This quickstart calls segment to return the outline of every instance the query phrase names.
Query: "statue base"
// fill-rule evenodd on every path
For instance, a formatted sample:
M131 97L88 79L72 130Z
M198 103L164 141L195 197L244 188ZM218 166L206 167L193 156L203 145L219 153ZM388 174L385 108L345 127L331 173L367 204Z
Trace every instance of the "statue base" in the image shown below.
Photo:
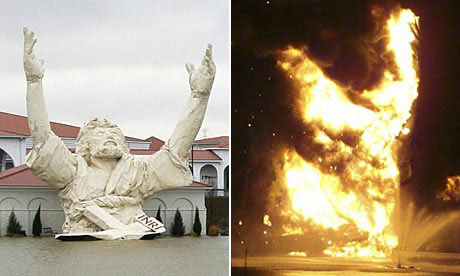
M62 241L85 241L106 240L147 240L152 239L160 233L156 232L129 232L121 230L115 229L111 229L111 230L89 233L60 234L56 235L55 238Z
M166 231L164 224L152 217L148 217L144 213L138 214L135 218L135 222L128 225L124 224L114 217L96 205L86 206L84 214L87 218L100 227L105 230L104 231L63 234L59 234L54 237L57 239L63 241L81 241L104 240L133 240L152 239L157 235Z

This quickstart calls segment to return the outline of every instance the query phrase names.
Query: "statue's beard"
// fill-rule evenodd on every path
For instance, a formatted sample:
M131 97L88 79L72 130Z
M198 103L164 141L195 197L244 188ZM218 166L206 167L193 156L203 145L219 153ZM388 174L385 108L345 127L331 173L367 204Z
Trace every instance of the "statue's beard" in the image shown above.
M101 143L96 146L91 148L90 151L91 156L96 158L107 159L118 159L122 157L123 153L122 149L121 148L117 143L113 142L104 142L106 143Z

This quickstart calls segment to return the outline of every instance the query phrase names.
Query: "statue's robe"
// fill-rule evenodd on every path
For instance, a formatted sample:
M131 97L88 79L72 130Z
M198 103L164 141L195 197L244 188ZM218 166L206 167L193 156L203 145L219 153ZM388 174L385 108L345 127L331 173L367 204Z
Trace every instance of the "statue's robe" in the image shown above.
M91 204L96 204L125 224L133 223L136 215L143 214L142 208L143 200L158 191L190 185L192 181L192 175L188 167L187 161L180 158L173 153L166 143L156 154L145 156L137 156L130 154L123 154L112 171L107 183L91 183L88 176L89 167L86 160L80 155L71 153L66 147L61 139L51 132L45 142L34 146L32 150L27 157L26 163L33 173L51 187L60 190L59 194L65 214L65 222L63 226L63 233L84 233L102 230L83 215L85 207Z

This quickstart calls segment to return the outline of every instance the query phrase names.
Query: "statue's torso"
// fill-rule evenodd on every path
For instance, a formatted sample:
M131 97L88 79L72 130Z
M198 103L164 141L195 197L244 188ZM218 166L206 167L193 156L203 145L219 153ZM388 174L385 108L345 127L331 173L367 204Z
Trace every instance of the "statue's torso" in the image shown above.
M111 170L89 167L84 159L79 158L77 174L74 180L70 183L60 193L61 200L66 214L66 219L63 228L64 233L94 232L102 230L95 225L87 218L83 214L86 205L91 204L96 204L123 223L128 224L133 222L134 217L142 212L142 206L143 200L130 181L125 181L127 177L119 177L125 173L119 170L125 170L124 164L118 164ZM116 191L124 191L120 194ZM125 162L121 160L118 162Z
M102 230L91 221L88 216L83 215L87 206L94 205L98 206L124 224L134 223L136 215L143 214L142 208L143 200L160 190L190 185L192 181L192 176L186 160L181 158L173 153L168 146L163 146L161 150L152 155L146 156L136 156L129 154L124 154L114 165L113 169L106 171L98 171L90 167L82 155L70 153L60 138L51 133L43 144L35 145L27 157L27 164L34 174L54 188L60 191L59 195L65 215L65 222L63 226L63 233L81 233L96 232Z
M107 171L109 170L104 170L99 168L95 168L89 167L88 170L88 174L85 180L81 182L81 185L84 186L83 192L79 195L79 199L85 201L94 199L100 197L104 196L107 185L111 174L113 170Z

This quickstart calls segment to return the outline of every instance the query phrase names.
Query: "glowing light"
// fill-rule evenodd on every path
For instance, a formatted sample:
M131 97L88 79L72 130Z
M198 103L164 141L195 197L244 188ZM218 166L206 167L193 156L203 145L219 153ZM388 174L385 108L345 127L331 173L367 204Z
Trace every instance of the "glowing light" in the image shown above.
M294 252L289 252L288 255L291 256L307 257L307 253L306 252L302 252L292 251Z

